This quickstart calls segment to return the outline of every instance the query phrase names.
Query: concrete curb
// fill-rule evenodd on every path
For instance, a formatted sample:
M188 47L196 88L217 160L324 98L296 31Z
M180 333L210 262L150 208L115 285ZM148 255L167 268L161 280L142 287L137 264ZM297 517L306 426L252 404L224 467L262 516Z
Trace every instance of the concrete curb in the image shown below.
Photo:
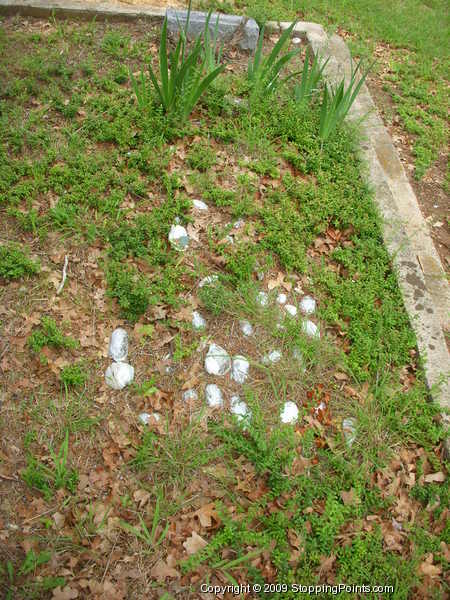
M142 19L156 23L164 21L166 9L143 5L133 6L114 5L109 2L90 3L74 0L67 1L61 0L0 0L0 14L8 16L18 15L45 18L53 15L57 18L74 18L82 20L94 20L122 21Z
M450 287L415 196L388 132L384 126L366 85L364 85L349 114L349 120L358 121L365 117L359 125L365 139L360 143L360 153L367 166L366 179L374 191L374 197L384 221L383 233L384 241L394 265L407 312L416 335L420 355L423 361L426 380L433 398L441 406L443 422L450 428L450 416L444 413L450 408L450 357L442 331L450 326ZM79 19L118 20L147 19L154 22L163 22L165 10L149 6L127 7L105 3L68 2L53 0L0 0L0 14L42 17L74 17ZM351 60L349 51L344 41L337 35L328 36L320 24L306 22L297 22L292 34L304 39L321 60L329 59L325 72L326 79L332 86L344 76L349 77ZM279 32L290 26L291 22L270 22L265 25L268 32ZM446 439L445 452L450 458L450 439Z

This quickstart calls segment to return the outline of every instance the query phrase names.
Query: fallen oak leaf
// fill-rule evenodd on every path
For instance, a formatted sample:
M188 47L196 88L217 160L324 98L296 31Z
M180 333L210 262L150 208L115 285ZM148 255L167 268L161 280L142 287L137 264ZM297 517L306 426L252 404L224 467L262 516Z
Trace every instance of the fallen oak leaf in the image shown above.
M187 554L191 555L196 553L203 549L208 543L200 536L194 531L192 531L191 537L187 538L185 542L183 542L183 546L186 550Z
M442 572L442 567L432 564L433 560L433 554L431 553L427 556L426 560L421 563L419 567L419 571L423 574L432 577L438 577Z
M425 483L440 483L445 481L445 474L441 471L439 471L439 472L426 475L424 479Z
M53 593L52 600L73 600L79 597L79 591L69 586L62 588L59 586L53 589Z
M213 502L205 505L201 507L201 508L194 512L194 516L197 516L200 522L201 526L207 528L212 526L212 521L213 519L218 522L219 518L215 510L215 503Z
M340 494L342 500L345 506L346 505L359 504L360 502L359 498L355 496L355 491L352 487L349 491L341 491Z
M160 582L164 581L167 578L176 578L180 577L180 573L174 568L169 566L164 560L161 559L154 565L149 574Z
M145 490L141 489L136 491L135 491L133 495L134 500L138 503L140 509L141 508L148 502L148 501L151 495L150 493Z
M331 570L336 559L336 555L333 554L328 557L322 556L321 558L321 562L319 571L320 575L326 574L327 573Z

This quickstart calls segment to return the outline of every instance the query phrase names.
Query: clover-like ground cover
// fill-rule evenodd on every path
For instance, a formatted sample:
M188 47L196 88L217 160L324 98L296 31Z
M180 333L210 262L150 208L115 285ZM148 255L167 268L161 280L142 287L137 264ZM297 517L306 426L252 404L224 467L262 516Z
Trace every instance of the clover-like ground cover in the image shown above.
M0 30L1 58L0 150L1 242L9 267L1 272L1 309L0 588L7 598L85 597L132 598L199 598L201 582L246 582L393 584L393 598L442 597L448 554L448 490L439 451L443 433L437 419L438 410L428 401L412 334L380 232L380 223L355 152L353 133L343 130L323 147L318 138L318 108L295 106L289 88L247 107L246 57L227 48L228 70L204 96L186 124L165 117L156 104L145 112L138 110L129 82L129 70L139 71L147 54L156 59L158 33L146 24L120 26L5 19ZM136 369L135 384L118 393L105 387L103 376L110 333L119 324L130 332L130 361ZM210 341L250 360L250 376L245 386L204 373L203 360ZM275 298L282 291L295 306L306 293L317 298L321 340L305 337L299 318L286 316L278 328L281 312ZM177 218L189 233L189 248L182 254L168 245L168 231ZM228 411L231 394L239 393L252 411L251 423L238 422ZM225 396L224 410L211 410L204 401L204 384L217 382ZM297 403L300 413L296 425L280 425L279 413L287 400ZM341 421L355 419L356 439L346 444ZM205 331L192 330L192 309L199 309L207 322ZM143 411L158 412L162 418L143 427L137 416ZM57 295L65 255L69 257L68 279L61 294ZM263 363L263 356L277 348L283 358L271 367ZM245 318L254 325L253 336L244 337L237 322ZM182 400L183 390L196 388L199 399ZM199 288L199 280L214 273L216 284ZM207 212L194 208L193 198L207 203ZM267 307L257 302L260 290L268 293ZM291 594L276 592L263 597L290 598Z

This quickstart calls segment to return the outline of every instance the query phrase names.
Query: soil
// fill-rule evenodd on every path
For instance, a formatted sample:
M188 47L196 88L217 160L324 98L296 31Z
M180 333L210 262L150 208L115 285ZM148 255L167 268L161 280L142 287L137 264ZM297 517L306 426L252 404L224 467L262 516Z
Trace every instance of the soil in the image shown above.
M396 112L394 103L388 93L383 90L383 82L381 78L372 75L368 81L368 87L398 152L402 163L411 185L416 195L420 209L428 224L430 233L441 259L444 270L448 270L450 266L450 228L447 220L450 206L450 199L443 187L445 180L448 156L443 151L437 160L420 181L414 179L414 157L412 152L414 141L414 137L406 132L403 128Z

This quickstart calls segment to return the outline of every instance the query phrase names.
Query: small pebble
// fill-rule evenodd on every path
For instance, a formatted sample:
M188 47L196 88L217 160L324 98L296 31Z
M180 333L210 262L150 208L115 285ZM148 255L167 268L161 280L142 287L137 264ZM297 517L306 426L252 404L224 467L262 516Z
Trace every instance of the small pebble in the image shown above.
M160 414L158 413L149 413L143 412L138 417L142 424L147 425L148 425L151 420L153 419L157 422L159 422L161 418Z
M287 401L284 405L280 417L282 423L289 424L297 422L299 411L297 405L291 401Z
M243 418L249 420L251 417L251 412L245 402L240 400L240 396L235 395L230 398L230 410L232 414L236 415L236 416L240 422Z
M199 286L197 287L201 288L205 286L205 285L209 285L213 284L217 282L219 278L218 275L213 274L205 277L199 282Z
M244 383L248 376L249 369L250 365L247 359L241 355L237 355L233 357L232 368L232 374L231 376L234 381L240 384Z
M342 424L342 428L345 439L348 446L350 447L353 443L356 438L356 420L350 417L343 420Z
M105 373L105 380L108 386L116 390L121 390L134 380L134 368L130 365L126 363L122 362L115 362L110 365L107 369Z
M309 336L311 337L315 337L319 338L320 337L320 333L316 324L309 320L307 320L302 323L302 328L305 333Z
M267 355L263 357L262 361L264 364L275 363L279 362L282 357L282 353L281 352L277 350L273 350Z
M316 303L315 299L310 296L305 296L301 301L299 305L300 309L303 314L313 314L315 311L316 307Z
M253 333L253 328L250 322L246 320L240 320L239 323L242 332L244 336L248 337L252 335Z
M207 211L208 209L208 205L202 201L198 199L194 199L193 202L193 207L201 211Z
M126 361L128 353L128 334L124 329L119 327L114 330L111 335L109 346L109 350L108 355L116 362L121 362Z
M257 301L260 305L264 307L267 306L268 302L268 295L266 292L262 291L260 291L257 296Z
M295 38L292 38L292 43L295 45L297 45L301 43L302 42L301 38L297 37L293 37Z
M196 391L193 389L189 389L185 391L184 390L182 397L183 401L187 402L193 400L195 400L194 401L198 399L198 395Z
M189 237L186 229L182 226L177 224L178 225L172 225L168 237L169 241L173 247L180 251L184 251L188 247L189 241Z
M205 390L205 394L207 403L211 407L223 407L223 396L221 391L219 387L215 384L207 384Z
M205 369L209 375L218 375L222 376L226 374L231 368L231 359L228 353L221 347L213 343L211 343L208 352L205 359Z
M233 224L233 228L236 229L238 229L245 225L245 221L243 219L239 219Z
M195 330L201 330L206 328L206 321L201 314L197 311L193 311L192 316L192 325Z
M276 300L278 304L283 305L286 303L287 299L287 295L285 293L281 293L277 296Z
M293 305L289 304L285 304L284 309L293 317L295 317L297 314L297 307Z

